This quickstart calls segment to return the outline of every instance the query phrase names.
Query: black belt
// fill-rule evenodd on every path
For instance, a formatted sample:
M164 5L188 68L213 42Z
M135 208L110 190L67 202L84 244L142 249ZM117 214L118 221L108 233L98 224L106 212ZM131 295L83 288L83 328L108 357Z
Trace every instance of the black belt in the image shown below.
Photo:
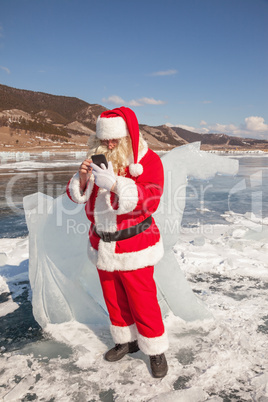
M124 229L114 232L99 232L97 231L95 226L93 224L93 229L100 238L105 242L118 241L127 239L132 237L144 231L150 227L152 223L152 216L150 216L144 220L136 225L132 226L128 228Z

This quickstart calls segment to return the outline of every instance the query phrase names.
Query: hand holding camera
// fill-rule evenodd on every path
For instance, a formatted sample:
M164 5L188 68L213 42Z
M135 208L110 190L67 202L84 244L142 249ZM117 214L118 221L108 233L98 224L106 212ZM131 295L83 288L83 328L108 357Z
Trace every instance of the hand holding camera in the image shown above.
M92 173L92 167L89 165L93 162L92 161L91 159L85 159L80 166L79 170L80 186L81 190L84 191L86 184Z
M93 168L92 174L93 173L96 185L101 188L104 188L109 191L113 191L114 188L116 183L116 177L114 173L113 168L112 162L109 161L106 167L105 163L100 163L100 166L94 163L91 163L91 167Z

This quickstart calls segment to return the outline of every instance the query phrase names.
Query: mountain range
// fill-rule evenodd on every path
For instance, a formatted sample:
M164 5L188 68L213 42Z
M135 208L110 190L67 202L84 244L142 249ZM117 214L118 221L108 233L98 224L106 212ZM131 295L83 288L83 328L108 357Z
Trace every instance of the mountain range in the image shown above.
M11 129L40 134L44 136L53 136L54 141L64 138L65 142L80 141L85 144L87 136L94 135L97 116L107 109L103 106L98 104L90 104L80 99L73 97L61 96L27 90L17 89L0 84L0 127L8 127ZM268 141L230 136L224 134L201 134L189 131L179 127L170 127L165 125L155 126L140 124L140 130L151 148L156 149L170 149L174 147L197 141L201 141L201 148L206 149L257 149L268 150Z

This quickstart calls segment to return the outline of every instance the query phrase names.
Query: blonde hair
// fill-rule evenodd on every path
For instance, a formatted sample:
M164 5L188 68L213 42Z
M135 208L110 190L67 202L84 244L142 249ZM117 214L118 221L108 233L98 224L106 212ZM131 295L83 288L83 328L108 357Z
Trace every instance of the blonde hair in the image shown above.
M90 158L94 154L100 153L105 155L107 160L112 162L115 174L125 175L125 169L130 163L133 155L131 138L128 136L118 139L117 145L110 151L107 146L101 143L101 140L94 135L90 136L88 141L89 151L87 157ZM140 133L139 144L139 152L144 149L144 141Z

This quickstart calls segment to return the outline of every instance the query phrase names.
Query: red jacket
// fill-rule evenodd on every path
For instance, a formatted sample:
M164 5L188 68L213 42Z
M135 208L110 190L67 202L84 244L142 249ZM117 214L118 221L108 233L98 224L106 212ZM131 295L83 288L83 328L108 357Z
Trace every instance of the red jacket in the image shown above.
M139 157L139 162L143 167L143 173L137 177L132 177L127 167L125 176L117 176L115 193L106 190L98 187L94 182L94 177L92 174L84 194L81 195L79 183L79 174L74 175L67 185L67 194L72 201L79 203L86 203L85 208L86 215L92 224L89 233L89 239L88 254L91 261L100 269L109 271L120 270L133 270L151 265L155 265L162 257L164 252L161 236L158 228L155 223L154 218L151 226L143 232L136 235L128 239L118 241L104 242L96 233L92 228L95 224L97 231L109 232L113 232L133 226L142 221L155 212L159 204L161 195L163 194L164 175L162 163L158 155L147 147Z

